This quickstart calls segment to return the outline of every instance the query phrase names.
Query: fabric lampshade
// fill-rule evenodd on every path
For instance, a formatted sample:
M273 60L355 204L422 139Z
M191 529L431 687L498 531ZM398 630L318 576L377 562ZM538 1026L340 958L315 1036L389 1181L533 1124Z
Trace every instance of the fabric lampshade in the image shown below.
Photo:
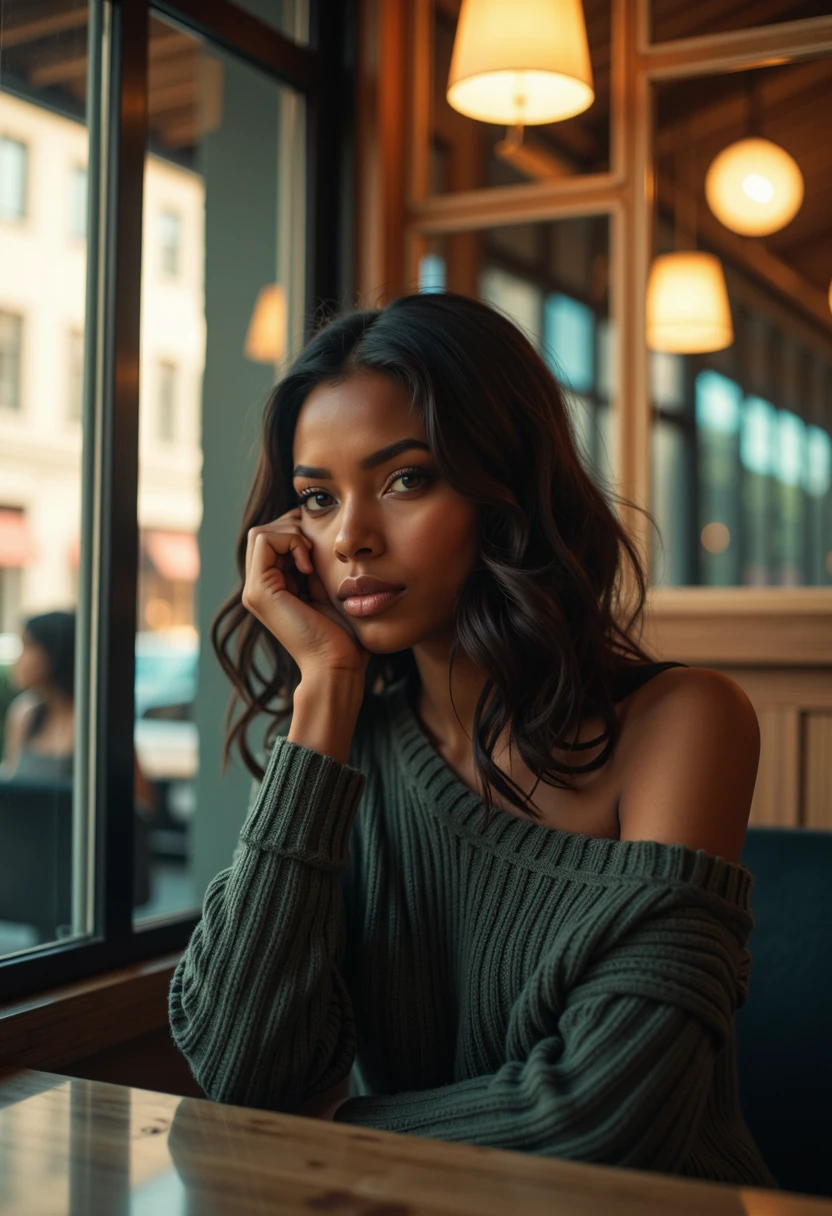
M731 345L734 337L728 296L721 262L713 254L697 251L683 251L656 256L652 265L647 290L647 345L651 350L681 353L715 351Z
M285 292L279 284L269 284L259 290L245 340L244 354L254 362L276 363L284 357L286 346L287 309Z
M469 117L490 123L533 125L563 120L587 109L594 101L594 85L581 0L462 0L448 81L447 98L451 106Z

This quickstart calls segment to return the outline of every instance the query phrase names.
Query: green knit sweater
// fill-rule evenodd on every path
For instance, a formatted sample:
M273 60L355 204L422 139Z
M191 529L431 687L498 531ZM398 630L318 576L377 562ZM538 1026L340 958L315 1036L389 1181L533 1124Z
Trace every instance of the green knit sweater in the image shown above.
M776 1187L743 1120L738 1097L733 1016L748 994L751 874L744 867L686 846L600 839L554 830L499 811L483 832L484 804L440 759L400 687L365 697L347 764L278 737L233 860L207 887L202 915L170 985L172 1034L205 1094L218 1101L289 1111L350 1075L353 1095L337 1110L336 1122L630 1168L649 1169L732 1183Z

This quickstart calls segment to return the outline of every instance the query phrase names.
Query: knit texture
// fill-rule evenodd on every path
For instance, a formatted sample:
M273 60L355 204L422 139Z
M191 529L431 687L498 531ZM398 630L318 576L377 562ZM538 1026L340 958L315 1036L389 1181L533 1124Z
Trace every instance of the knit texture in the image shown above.
M337 1122L629 1168L647 1169L745 1185L777 1187L744 1122L738 1096L733 1014L748 996L751 875L744 867L686 846L601 839L550 829L499 811L485 830L483 801L458 779L431 745L401 687L365 698L347 764L278 737L232 864L209 883L200 920L171 982L171 1031L202 1089L217 1101L289 1111L353 1073L352 1097L337 1110Z

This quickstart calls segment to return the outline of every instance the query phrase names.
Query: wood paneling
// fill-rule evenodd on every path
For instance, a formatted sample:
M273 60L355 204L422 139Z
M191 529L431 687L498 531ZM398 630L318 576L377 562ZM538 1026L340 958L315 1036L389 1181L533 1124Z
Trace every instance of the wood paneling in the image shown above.
M804 740L805 758L804 769L805 791L805 826L818 829L832 830L832 709L825 711L809 711L804 716Z
M645 614L644 643L659 657L723 671L745 691L754 706L760 724L761 753L750 824L790 827L802 826L832 830L832 632L826 606L830 594L821 590L813 594L770 591L700 589L655 596ZM748 597L746 611L737 610L736 596Z

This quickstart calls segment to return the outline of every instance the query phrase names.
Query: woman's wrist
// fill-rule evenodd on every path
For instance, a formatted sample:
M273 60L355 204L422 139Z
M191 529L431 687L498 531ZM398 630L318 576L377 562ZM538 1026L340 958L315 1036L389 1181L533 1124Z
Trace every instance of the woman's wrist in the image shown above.
M329 756L343 764L347 763L351 743L364 695L364 677L347 673L325 673L320 675L304 677L294 693L292 722L286 739Z

